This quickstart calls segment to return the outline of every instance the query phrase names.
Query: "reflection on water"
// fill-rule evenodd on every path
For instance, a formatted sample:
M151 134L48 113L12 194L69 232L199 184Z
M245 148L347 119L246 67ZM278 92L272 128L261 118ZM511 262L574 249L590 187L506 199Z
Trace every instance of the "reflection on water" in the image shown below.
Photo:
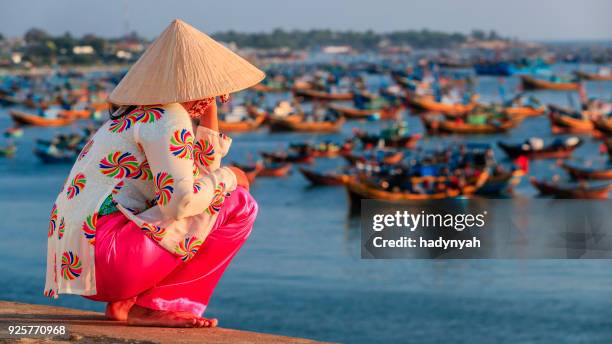
M350 343L395 342L435 343L447 340L454 343L549 343L553 342L612 343L612 270L608 261L526 261L501 261L360 260L359 220L348 216L346 194L342 188L308 188L306 180L296 171L288 177L277 179L258 179L251 189L260 206L260 213L251 237L221 281L208 311L211 316L219 317L222 326ZM0 160L0 211L2 240L0 246L0 299L102 310L103 305L72 296L62 296L58 301L48 301L42 295L44 276L47 218L53 200L68 172L70 166L43 166L31 154L34 138L50 138L55 129L28 128L23 138L19 140L19 154L12 160ZM288 142L323 139L338 139L340 135L280 134L269 135L263 132L233 135L234 143L228 160L244 161L248 155L284 147ZM552 139L547 118L526 119L518 128L506 134L469 138L475 142L520 141L532 135ZM598 154L598 143L590 138L574 153L577 160L605 163L605 157ZM481 78L478 87L484 100L497 100L497 78ZM537 176L549 176L562 171L550 161L535 161L530 171ZM461 136L425 137L423 144L427 147L438 147L445 143L463 142ZM587 83L589 95L609 97L612 83ZM567 94L541 91L538 95L544 103L567 104ZM343 135L349 135L353 126L377 130L381 123L351 123L343 129ZM516 189L520 197L532 197L536 191L524 180ZM332 168L343 163L339 160L320 160L315 168ZM411 130L423 131L418 117L407 117ZM0 129L11 125L5 110L0 111ZM509 90L517 86L517 78L509 78L506 83ZM496 149L496 157L503 159L502 153Z

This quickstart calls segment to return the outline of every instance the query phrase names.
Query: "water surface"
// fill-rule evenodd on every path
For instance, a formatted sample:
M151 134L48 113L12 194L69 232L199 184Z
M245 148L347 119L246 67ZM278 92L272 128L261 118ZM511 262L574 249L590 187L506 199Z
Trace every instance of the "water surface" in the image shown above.
M340 342L360 343L387 342L441 343L612 343L612 264L608 261L499 261L368 261L360 259L359 223L347 215L347 198L342 188L311 188L298 172L282 179L258 179L251 189L260 206L260 212L251 237L223 277L212 299L207 315L220 318L221 326ZM63 295L57 300L49 300L43 296L47 222L50 208L71 166L44 166L31 154L34 138L49 138L59 131L71 131L75 128L54 129L28 128L23 138L18 140L19 153L14 159L0 159L0 234L0 299L99 310L103 310L103 305L75 296ZM354 126L376 130L379 123L349 123L341 135L268 134L264 131L233 136L234 143L227 161L245 161L248 154L285 147L288 142L346 137ZM520 141L531 136L552 139L547 118L542 117L527 120L508 134L468 138L470 141L493 142L500 140ZM604 164L607 157L598 154L598 142L585 137L586 143L575 154L576 161ZM481 78L478 87L484 100L498 100L496 78ZM550 160L532 163L532 173L538 177L563 173ZM612 83L588 83L589 95L611 98ZM538 96L546 103L568 104L566 93L538 92ZM467 138L449 136L444 138L425 138L423 146L434 147L447 143L463 142ZM525 179L517 189L518 197L533 197L536 193ZM0 128L7 128L11 122L6 109L0 109ZM412 131L422 131L419 119L406 115ZM343 162L320 160L316 167L331 168ZM507 80L507 89L515 89L517 78ZM571 70L571 66L559 66L567 71ZM497 151L497 158L502 159L504 155Z

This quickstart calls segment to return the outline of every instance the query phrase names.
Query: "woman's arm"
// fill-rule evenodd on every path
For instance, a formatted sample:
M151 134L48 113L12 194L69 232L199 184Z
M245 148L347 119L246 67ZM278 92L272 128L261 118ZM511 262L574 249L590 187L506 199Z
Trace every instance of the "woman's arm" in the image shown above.
M200 123L199 125L210 129L219 132L218 122L217 107L216 101L213 101L204 112L201 114L199 119Z
M136 141L140 143L149 162L153 173L156 190L156 202L162 212L170 218L179 219L209 211L211 214L217 210L226 193L234 190L237 184L236 177L232 170L228 168L221 168L199 177L194 177L194 161L192 152L193 136L191 132L191 123L187 115L178 114L167 111L162 118L154 123L140 124L136 129Z
M221 164L221 158L225 156L228 152L232 142L230 138L218 132L219 127L218 123L216 102L212 102L200 116L199 125L196 130L194 145L194 155L196 164L199 170L203 174L207 174L220 168Z
M219 168L221 162L221 158L226 155L231 144L231 138L219 133L217 109L216 100L199 116L199 125L196 132L194 151L195 159L198 169L205 173L209 173ZM235 167L230 167L236 176L238 184L239 185L249 189L249 184L248 179L243 171ZM204 157L205 146L212 146L212 153Z

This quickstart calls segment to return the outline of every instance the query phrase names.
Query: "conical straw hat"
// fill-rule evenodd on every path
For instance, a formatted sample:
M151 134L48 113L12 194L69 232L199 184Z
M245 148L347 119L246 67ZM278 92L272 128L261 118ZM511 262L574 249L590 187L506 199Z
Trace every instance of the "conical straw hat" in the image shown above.
M109 96L109 101L118 105L145 105L192 101L235 92L257 84L265 77L264 73L242 58L200 31L178 19L173 21L149 47L133 66Z

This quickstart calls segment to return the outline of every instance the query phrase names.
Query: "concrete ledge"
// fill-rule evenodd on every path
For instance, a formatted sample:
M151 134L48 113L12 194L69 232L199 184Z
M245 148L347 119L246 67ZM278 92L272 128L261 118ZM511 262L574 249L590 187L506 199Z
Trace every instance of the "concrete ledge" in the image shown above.
M287 343L321 343L311 340L221 328L207 329L182 329L126 326L125 323L106 320L102 313L86 311L57 307L0 301L0 342L8 338L14 338L23 343L32 343L42 340L33 336L7 337L7 330L9 325L31 324L44 325L63 324L68 326L68 336L55 338L49 337L44 340L45 343L168 343L264 343L268 344Z

